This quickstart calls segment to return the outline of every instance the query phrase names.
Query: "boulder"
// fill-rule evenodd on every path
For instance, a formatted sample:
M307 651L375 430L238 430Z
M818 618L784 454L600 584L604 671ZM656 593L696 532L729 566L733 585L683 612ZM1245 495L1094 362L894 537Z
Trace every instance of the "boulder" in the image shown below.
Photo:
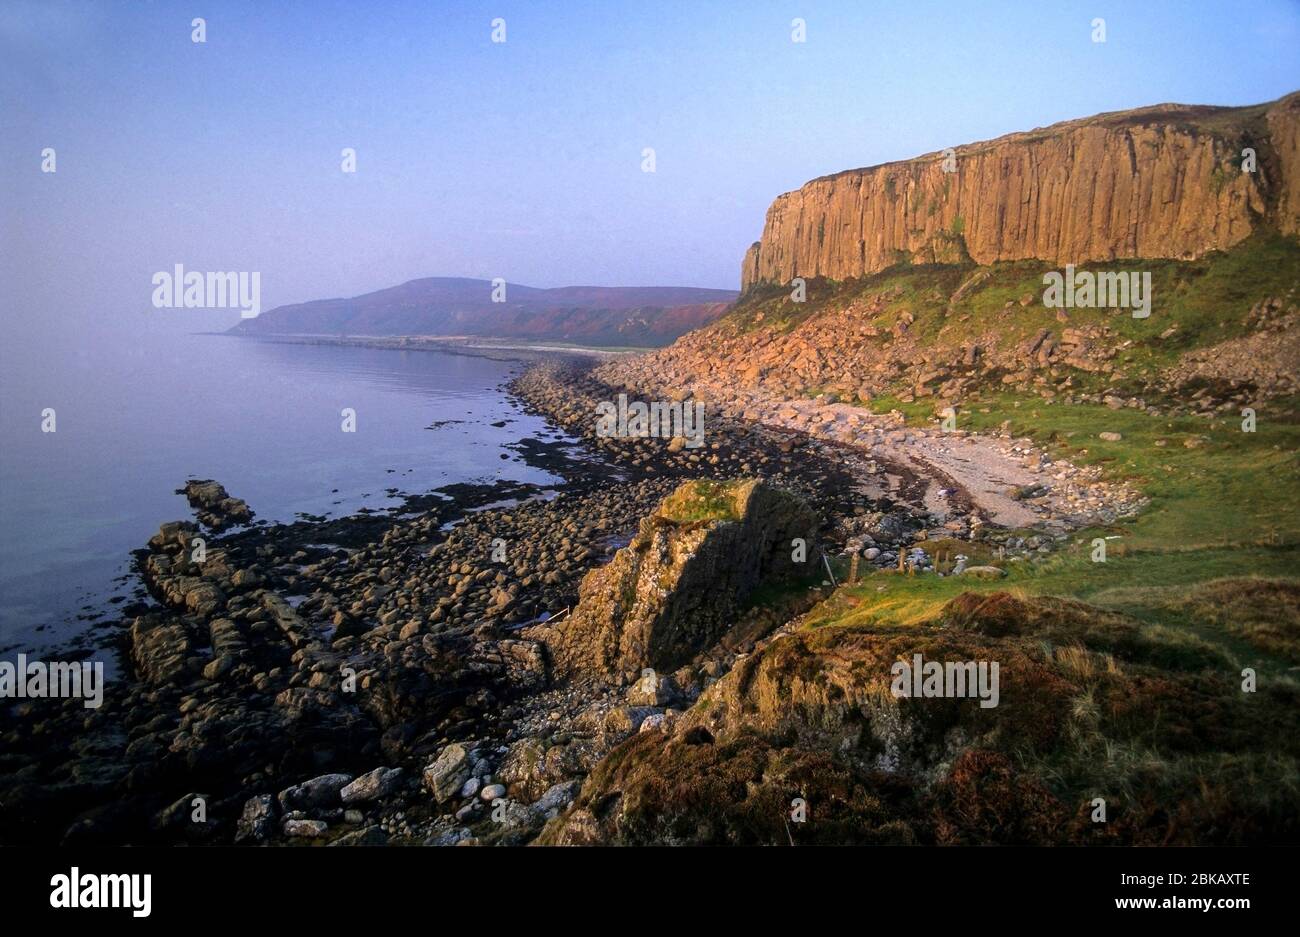
M344 804L364 802L384 797L392 793L402 782L403 768L389 768L381 766L360 776L342 788L340 792L340 798Z
M278 798L282 811L288 811L339 806L341 802L340 791L353 780L349 774L334 773L319 776L281 791Z
M260 842L266 839L274 829L275 812L275 798L269 794L263 794L251 798L245 802L241 816L237 824L235 842L249 841Z
M692 481L682 485L641 522L637 535L607 566L591 571L580 584L578 605L571 616L549 633L548 641L558 674L589 674L625 683L637 678L646 667L669 673L718 640L729 625L738 606L761 583L791 581L810 574L817 559L814 544L817 525L813 512L800 498L760 480L730 482ZM792 541L797 538L809 545L803 564L792 560Z
M468 750L461 744L452 744L445 747L434 761L424 769L423 776L425 784L438 802L445 802L456 796L472 773Z

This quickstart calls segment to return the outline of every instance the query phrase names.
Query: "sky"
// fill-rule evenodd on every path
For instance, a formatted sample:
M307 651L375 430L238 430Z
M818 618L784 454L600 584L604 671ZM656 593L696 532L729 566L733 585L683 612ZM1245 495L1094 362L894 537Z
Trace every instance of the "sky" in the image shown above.
M151 304L153 273L174 268L260 272L263 307L365 292L425 276L495 277L539 287L581 284L737 287L743 250L758 237L771 199L816 177L1100 112L1166 102L1244 105L1300 90L1300 4L1294 0L1214 2L811 2L409 2L77 2L5 0L0 7L0 307L8 340L1 364L30 363L51 349L140 340L157 333L225 328L239 319L232 310L157 310ZM55 148L57 172L40 172L45 147ZM356 150L356 173L340 170L345 146ZM206 42L192 42L193 18L206 20ZM493 19L506 20L506 42L492 42ZM793 19L805 22L806 42L792 42ZM1092 41L1097 17L1105 19L1106 42ZM654 149L655 172L643 172L645 147Z

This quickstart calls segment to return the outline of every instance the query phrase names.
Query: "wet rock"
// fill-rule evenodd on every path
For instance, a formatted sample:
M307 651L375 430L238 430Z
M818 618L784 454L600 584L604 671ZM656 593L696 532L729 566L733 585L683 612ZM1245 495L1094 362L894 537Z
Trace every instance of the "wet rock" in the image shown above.
M147 542L152 549L162 549L166 547L189 547L193 537L198 534L198 528L193 523L185 521L174 521L163 523L156 534Z
M189 480L178 492L184 495L195 510L200 521L215 530L233 525L249 523L254 515L243 500L231 497L220 484L212 480Z

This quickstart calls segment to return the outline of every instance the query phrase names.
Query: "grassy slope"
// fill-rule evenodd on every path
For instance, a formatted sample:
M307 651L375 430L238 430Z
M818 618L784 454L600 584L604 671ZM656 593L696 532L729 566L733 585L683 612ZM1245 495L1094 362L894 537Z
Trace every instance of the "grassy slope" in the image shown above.
M1183 586L1229 576L1299 576L1300 500L1292 495L1300 481L1300 400L1277 400L1258 406L1256 432L1243 432L1239 413L1224 413L1220 418L1152 416L1141 410L1046 401L1034 395L1010 393L995 384L956 402L959 428L978 431L1010 430L1077 464L1102 464L1108 477L1139 487L1152 501L1138 518L1113 529L1079 532L1070 545L1044 563L1015 565L1004 583L881 574L866 585L844 593L857 601L844 620L921 621L961 590L1011 588L1104 601L1108 592L1126 587L1126 609L1142 614L1135 587ZM1289 294L1300 282L1300 239L1261 233L1233 249L1192 261L1143 260L1091 266L1096 269L1152 272L1152 316L1144 320L1102 309L1071 309L1063 324L1041 306L1042 274L1053 267L1033 261L990 266L899 266L859 281L810 281L807 302L791 303L787 290L768 287L749 292L717 327L742 333L760 327L789 332L806 321L853 304L880 306L871 320L883 334L871 341L887 354L889 330L905 310L916 317L908 333L924 348L956 348L973 339L1012 348L1046 326L1055 330L1104 323L1117 335L1116 372L1109 375L1073 371L1074 389L1152 397L1151 376L1187 352L1245 334L1247 313L1261 299ZM901 411L912 425L936 424L939 404L932 397L907 404L888 392L867 404L874 412ZM1107 564L1091 563L1091 540L1109 536ZM949 296L977 274L981 277L950 305ZM1103 430L1122 434L1118 443L1097 438ZM1162 411L1182 401L1163 400Z
M1296 751L1251 732L1188 744L1200 720L1282 725L1300 684L1300 613L1286 583L1300 583L1300 405L1292 399L1260 407L1255 433L1243 432L1238 413L1217 418L1152 416L1141 410L1064 404L990 387L958 406L960 428L979 431L1010 430L1077 464L1100 464L1108 477L1139 487L1151 500L1140 516L1109 529L1080 531L1060 550L1041 559L1008 564L1009 576L1000 581L876 572L854 587L841 587L806 618L808 628L887 634L900 629L932 634L946 605L963 592L1072 597L1133 618L1149 651L1142 660L1118 659L1091 647L1045 649L1057 668L1068 653L1099 669L1091 689L1072 701L1071 738L1049 755L1021 753L1019 768L1046 782L1067 804L1084 802L1099 790L1129 805L1151 791L1183 804L1190 790L1223 792L1229 816L1288 816L1300 790ZM1190 263L1162 262L1114 265L1152 271L1156 301L1147 321L1090 310L1071 310L1071 325L1104 319L1130 345L1116 361L1120 376L1079 375L1075 386L1142 396L1155 369L1172 364L1180 353L1240 335L1246 310L1265 296L1286 295L1300 280L1300 247L1294 239L1263 237L1235 251ZM938 301L973 271L936 268L896 270L846 288L858 297L889 289L894 295L876 323L886 331L903 308L912 312L925 342L950 344L994 329L1010 344L1049 324L1040 305L1042 265L1001 264L948 313ZM1124 672L1185 674L1206 688L1204 701L1181 713L1152 701L1148 724L1096 718L1093 691L1124 694ZM875 411L900 410L913 425L936 422L934 399L907 404L886 395L868 405ZM823 284L816 309L791 311L799 320L844 301L845 288ZM1241 667L1255 667L1266 692L1243 695L1236 685ZM1107 536L1107 562L1092 562L1092 540ZM765 302L768 322L790 304L771 296ZM1122 433L1117 443L1097 438L1102 430ZM1157 337L1174 322L1179 333L1163 341ZM752 327L752 312L740 311L743 327Z
M1153 302L1150 316L1142 320L1106 309L1068 309L1069 322L1061 323L1042 306L1043 274L1058 268L1035 261L996 264L989 267L900 265L870 277L845 282L810 280L806 303L793 303L786 288L760 287L748 293L716 327L743 332L763 326L786 332L821 314L884 295L883 308L868 320L882 332L881 337L865 340L887 353L889 331L904 311L916 317L909 332L922 348L949 351L971 340L1009 350L1047 326L1059 334L1061 330L1105 323L1117 336L1116 375L1073 373L1075 389L1089 391L1108 389L1127 395L1148 394L1153 373L1173 363L1181 353L1243 335L1245 314L1261 299L1286 295L1300 283L1300 239L1260 233L1228 252L1215 252L1195 261L1137 260L1081 265L1078 270L1151 272ZM976 272L984 278L949 308L949 297ZM1164 340L1159 337L1173 326L1178 330Z
M1300 484L1300 426L1291 413L1279 411L1276 420L1261 417L1254 433L1242 432L1239 420L1192 417L1170 420L1135 410L1111 410L1103 406L1048 404L1037 398L1003 394L985 399L971 412L959 412L959 423L968 429L991 430L1008 421L1011 432L1033 438L1056 456L1082 464L1101 464L1108 476L1138 487L1150 497L1151 505L1135 519L1111 528L1077 532L1067 547L1041 562L1010 564L1008 578L997 583L929 576L909 577L881 573L856 590L845 591L860 603L841 616L829 602L824 620L915 623L933 616L945 602L963 590L1021 589L1028 593L1065 595L1120 608L1138 617L1163 622L1168 618L1158 597L1160 587L1184 587L1234 575L1300 579L1300 505L1292 494ZM1105 563L1091 561L1092 541L1096 536L1108 537ZM910 422L926 421L933 404L910 406ZM1122 433L1120 442L1104 442L1096 436L1106 430ZM1149 589L1155 605L1144 605L1143 589ZM1241 651L1222 628L1217 636ZM1202 443L1194 449L1183 445L1189 439Z
M1028 435L1059 457L1097 466L1150 496L1145 512L1110 529L1079 531L1051 553L1005 564L1010 574L999 581L875 571L858 584L836 589L804 617L802 627L763 648L706 691L686 717L700 724L678 740L642 732L600 762L579 802L599 814L617 791L623 842L786 842L804 834L776 824L794 791L814 805L818 821L806 833L823 842L1253 843L1294 841L1300 826L1300 573L1300 510L1295 503L1300 435L1296 400L1261 406L1256 433L1242 433L1238 415L1173 417L1094 404L1066 404L1004 389L994 376L992 385L956 403L960 428ZM795 305L783 289L755 289L712 329L726 334L761 328L781 332L854 303L858 313L872 308L880 337L865 339L887 354L889 332L904 310L916 317L907 335L922 349L955 348L975 338L1010 348L1043 327L1063 328L1040 304L1042 264L901 268L853 283L810 282L809 302ZM1156 300L1150 321L1102 311L1073 310L1070 326L1103 321L1128 342L1116 364L1129 377L1076 373L1073 388L1150 397L1147 374L1187 351L1243 333L1247 311L1262 298L1286 294L1300 279L1300 241L1263 237L1232 252L1192 263L1150 262ZM1000 660L1004 693L1000 707L988 711L957 701L895 703L888 691L888 664L918 651L929 660ZM722 509L722 491L707 484L690 491L670 513L689 520ZM935 420L936 400L905 404L885 394L870 401L872 409L899 409L913 425ZM881 774L872 761L889 740L924 773ZM988 545L945 541L917 545L949 557L959 550L981 564L992 559ZM1258 693L1241 693L1241 667L1258 670ZM1092 539L1109 537L1107 562L1091 562ZM1097 796L1109 804L1107 824L1090 819ZM977 273L983 277L950 307L952 293ZM771 588L753 599L775 606L785 593ZM1117 443L1099 440L1102 431L1122 433Z

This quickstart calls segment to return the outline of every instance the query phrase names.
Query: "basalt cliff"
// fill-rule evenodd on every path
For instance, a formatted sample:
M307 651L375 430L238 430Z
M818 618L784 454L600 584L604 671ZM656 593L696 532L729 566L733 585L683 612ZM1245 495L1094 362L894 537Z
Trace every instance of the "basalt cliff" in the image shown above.
M793 277L845 279L872 274L903 261L917 263L973 261L978 264L1035 259L1061 264L1134 258L1190 259L1235 245L1264 226L1288 235L1300 231L1300 95L1300 91L1268 104L1234 108L1167 104L1098 115L900 161L819 178L777 198L768 210L761 240L749 247L742 265L742 291L757 283L788 283ZM1255 151L1254 171L1243 170L1246 149Z

